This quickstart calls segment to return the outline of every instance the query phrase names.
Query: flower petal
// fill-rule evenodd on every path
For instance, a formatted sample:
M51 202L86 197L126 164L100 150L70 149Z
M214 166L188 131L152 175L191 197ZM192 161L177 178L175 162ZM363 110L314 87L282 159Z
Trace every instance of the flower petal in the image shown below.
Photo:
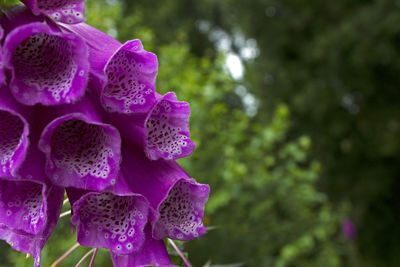
M105 67L104 71L107 77L107 83L102 92L101 99L104 107L109 111L114 111L122 113L142 113L146 112L152 107L155 102L155 97L154 93L155 87L155 81L158 68L157 57L152 53L145 51L140 40L132 40L122 45L108 61Z
M135 194L127 196L120 196L107 192L89 192L80 197L76 202L71 202L73 213L71 220L72 224L77 225L77 237L80 244L85 246L107 248L121 254L127 254L137 250L142 246L144 239L143 229L147 221L148 211L148 202L143 196ZM72 189L67 189L68 194L78 194ZM76 195L70 199L76 199Z
M35 15L44 14L59 22L71 24L79 23L85 21L84 12L84 0L22 0L22 2L28 6L32 11Z
M32 105L39 103L46 105L54 105L58 104L69 103L82 96L85 92L87 77L87 72L89 68L87 48L83 40L76 35L71 33L60 33L49 27L46 23L34 22L17 27L10 32L7 36L4 43L4 61L5 67L11 70L12 77L10 83L11 90L15 98L20 102L26 105Z
M0 46L0 84L2 84L3 83L5 78L4 73L4 69L3 62L2 58L3 58L2 54L2 50ZM2 27L0 25L0 40L4 39L3 38L3 32L4 32Z
M176 159L188 156L193 152L195 145L190 139L189 124L190 109L188 103L177 101L176 95L172 92L170 92L158 100L145 122L146 132L146 144L145 148L146 154L150 159L155 160L160 158L169 159Z
M157 239L168 237L172 239L183 240L188 240L196 238L202 235L207 231L203 224L204 206L208 198L209 190L208 186L199 184L190 179L180 179L170 190L167 197L159 206L158 210L160 217L154 226L153 236Z
M192 153L195 147L195 143L190 140L189 123L190 109L188 103L178 101L175 94L172 91L162 96L157 94L158 101L146 115L134 114L121 114L117 116L115 114L104 112L102 116L104 120L116 126L119 130L123 138L141 145L149 159L154 160L161 159L172 160L188 156Z
M166 267L170 267L174 266L170 260L163 240L154 240L151 235L151 228L148 224L145 229L145 239L144 243L142 247L139 251L126 255L121 255L111 251L111 258L115 267L128 267L149 266Z
M27 181L14 181L0 180L0 221L13 229L20 230L32 234L37 234L42 230L45 223L45 206L46 208L44 186L39 183Z
M2 199L12 197L2 204L7 205L6 214L8 219L0 215L0 238L11 244L14 249L26 253L30 253L35 259L35 267L40 266L40 258L41 251L51 234L58 220L62 206L64 191L62 188L55 186L48 186L44 184L36 183L22 180L20 181L1 181ZM13 196L12 190L19 194ZM9 206L12 202L12 207ZM20 204L20 207L15 206Z
M110 58L118 49L122 44L110 36L99 30L87 24L83 23L73 24L59 26L66 32L73 33L79 36L84 40L87 45L89 49L90 77L88 86L93 90L99 95L106 83L106 77L104 71L105 66L107 62Z
M132 150L122 149L122 156L123 160L121 168L128 184L134 192L144 195L148 200L151 206L156 212L154 218L150 217L153 228L153 238L158 239L166 237L179 240L188 240L196 238L205 233L206 230L202 222L204 214L204 206L208 198L209 192L209 186L197 182L189 177L175 161L168 161L161 159L156 161L152 161L146 158L140 148L135 148L133 144L126 144L122 147L128 147Z
M29 126L25 118L22 114L26 114L27 110L14 100L12 96L9 93L8 88L4 87L0 87L0 176L7 176L7 177L15 175L15 172L25 158L26 151L28 146L28 142Z
M88 116L81 113L72 113L60 117L54 120L45 127L39 143L40 148L47 156L46 171L53 183L66 187L73 187L91 190L102 190L115 184L119 169L120 153L120 137L118 131L112 126L91 120Z

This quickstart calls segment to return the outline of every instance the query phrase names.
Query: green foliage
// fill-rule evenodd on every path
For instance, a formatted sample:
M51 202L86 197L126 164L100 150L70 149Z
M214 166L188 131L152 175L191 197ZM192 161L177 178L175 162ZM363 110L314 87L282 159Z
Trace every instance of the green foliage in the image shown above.
M4 9L11 6L22 3L18 0L0 0L0 9Z

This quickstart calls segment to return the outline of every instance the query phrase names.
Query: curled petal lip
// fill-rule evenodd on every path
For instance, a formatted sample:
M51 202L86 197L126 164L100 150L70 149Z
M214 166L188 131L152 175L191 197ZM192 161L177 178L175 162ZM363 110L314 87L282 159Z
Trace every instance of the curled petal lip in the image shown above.
M167 196L158 206L158 218L153 224L153 238L160 239L167 237L174 239L185 241L193 239L205 234L206 230L203 224L204 207L208 199L209 191L209 186L207 185L197 183L195 180L186 178L180 178L170 189ZM176 218L176 213L180 214L181 218ZM175 199L180 199L180 201L176 201Z
M159 96L156 104L149 113L145 121L145 151L148 158L155 160L162 158L169 160L173 159L173 160L191 155L195 147L195 143L190 140L189 125L190 108L188 103L184 102L178 101L175 93L169 92L163 96Z
M6 176L8 177L16 175L16 171L20 165L21 165L25 158L29 143L28 138L29 132L29 125L27 119L33 120L29 115L28 117L29 110L17 103L9 93L7 87L0 87L0 134L1 138L0 142L0 146L6 146L10 149L10 144L18 140L10 140L10 136L6 133L11 133L12 128L11 126L17 127L18 125L22 126L19 139L13 148L12 154L10 154L8 159L3 156L6 154L0 155L1 160L6 162L1 162L0 167L0 176ZM12 122L18 123L15 125L8 125ZM7 152L2 149L2 153Z
M80 113L71 113L57 118L48 124L42 133L39 143L40 150L46 154L46 172L53 183L66 187L73 187L91 190L103 190L114 185L118 175L120 156L120 148L121 146L119 133L117 129L110 125L94 121L90 119L86 116ZM58 165L55 161L52 148L52 140L53 136L56 131L58 126L69 121L80 122L79 125L85 124L94 129L96 136L100 138L104 138L102 147L102 151L95 151L96 147L92 147L85 145L86 140L81 140L82 137L70 135L68 138L72 138L78 142L72 153L79 153L74 155L89 164L90 170L85 170L79 167L71 168L79 163L72 162L73 158L69 159L68 164L64 166L63 159ZM87 161L90 158L83 158L86 152L90 155L95 155L95 159L103 155L108 158L102 158L103 170L106 174L97 177L92 171L94 171L95 165L100 163ZM105 134L99 137L100 134Z
M160 239L165 237L169 237L173 239L186 240L195 238L205 233L205 228L202 223L204 212L204 206L208 198L210 186L198 183L187 175L185 171L174 161L161 159L155 161L149 160L138 146L125 141L125 145L123 145L121 170L125 177L127 183L133 192L144 195L148 200L152 209L156 212L149 217L152 228L152 234L155 239ZM184 201L180 204L187 204L192 207L182 212L182 221L172 223L168 219L170 214L165 212L165 205L162 204L167 201L171 202L170 194L177 194L177 199ZM184 189L178 187L184 184ZM168 218L163 220L163 216Z
M143 229L147 222L148 206L148 202L142 195L130 193L129 195L120 196L107 192L86 192L73 189L67 189L71 202L73 214L71 218L71 223L77 227L77 234L79 243L86 246L107 248L120 254L128 254L140 249L144 241L144 236Z
M148 111L156 101L155 96L155 82L158 68L158 64L156 55L150 52L145 51L140 40L137 39L127 42L118 48L115 52L108 60L104 68L104 72L107 79L106 84L101 93L101 100L104 108L110 111L122 113L143 113Z
M176 266L170 261L166 247L163 240L156 240L152 238L151 233L151 226L148 224L145 228L145 240L143 245L140 251L134 252L127 255L122 255L117 253L113 251L110 252L114 267L141 267L148 266L167 267L171 267Z
M85 20L84 13L84 0L74 0L52 1L47 1L46 3L42 3L45 1L35 0L22 0L22 2L28 6L32 11L35 15L44 14L55 20L55 21L69 24L73 24L82 22Z
M5 223L0 223L0 238L11 244L14 249L26 253L30 253L35 259L34 267L39 267L41 260L41 251L54 229L59 217L62 205L64 193L64 189L53 185L44 185L43 191L45 191L46 201L44 205L45 213L44 212L45 222L40 232L31 233L11 227ZM23 180L19 181L23 183Z
M4 54L4 66L11 71L11 79L10 84L11 92L18 101L26 105L32 105L39 103L46 105L54 105L66 103L70 103L83 95L85 91L87 79L87 73L89 68L87 47L82 39L75 34L59 32L51 28L48 24L41 22L33 22L17 27L10 32L6 37L3 48ZM64 84L56 83L51 91L45 80L38 80L38 82L33 82L29 79L44 79L42 76L36 78L33 76L27 80L27 78L21 78L22 73L26 73L22 75L33 75L28 72L17 71L17 66L14 65L14 55L19 47L30 41L28 38L32 38L32 36L37 36L37 38L56 38L56 40L60 40L59 49L66 49L69 51L65 57L63 62L61 58L56 62L57 66L52 70L50 79L54 79L58 75L62 75L65 79L66 72L62 70L62 64L69 64L67 66L72 71L68 72L69 78L69 82ZM21 54L17 56L21 57L19 64L26 64L33 61L24 61ZM38 58L46 60L46 58L38 54ZM50 47L51 51L56 51ZM42 39L44 43L46 39ZM44 53L39 51L38 53Z

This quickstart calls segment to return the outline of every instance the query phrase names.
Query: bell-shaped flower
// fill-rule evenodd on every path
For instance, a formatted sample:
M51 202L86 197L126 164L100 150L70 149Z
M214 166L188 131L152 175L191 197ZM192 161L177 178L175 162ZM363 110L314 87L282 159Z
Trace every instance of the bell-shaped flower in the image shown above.
M149 216L152 227L152 234L154 239L161 239L166 237L179 240L188 240L199 237L207 231L203 224L204 206L208 199L209 193L209 186L197 183L194 179L190 178L182 168L174 161L169 161L161 159L156 161L149 160L144 154L140 148L131 143L127 142L123 145L121 170L125 177L127 183L134 192L141 194L147 198L151 207L155 212L154 216Z
M166 267L170 267L174 266L169 258L167 250L163 240L156 240L152 238L151 231L151 226L148 224L145 228L145 240L143 245L139 251L136 251L126 255L122 255L111 251L111 258L115 267L138 267L149 266Z
M21 103L27 105L32 105L39 103L46 105L55 105L73 102L84 94L86 88L87 74L89 68L88 55L88 51L85 42L78 36L72 33L66 33L60 32L56 26L45 20L38 18L39 22L31 22L24 24L25 20L32 21L31 17L27 11L23 9L16 12L14 12L12 17L7 21L7 34L4 41L3 48L3 64L11 73L11 79L9 84L13 96Z
M63 201L64 189L50 183L46 180L43 166L45 159L43 154L37 149L35 145L29 145L25 159L12 176L0 176L0 238L6 241L15 249L22 252L31 254L35 259L35 266L40 266L40 257L41 251L54 229L59 217ZM32 143L35 143L36 133L35 129L30 136Z
M46 155L46 172L53 183L65 187L72 187L90 190L100 191L115 185L117 181L119 167L121 142L119 133L117 129L111 125L102 123L100 118L97 114L89 98L86 97L74 104L64 105L50 108L45 107L38 111L44 121L50 121L44 129L39 142L39 147Z
M144 146L146 154L150 159L155 160L160 158L169 159L177 159L191 155L194 149L195 145L190 139L189 124L190 108L188 103L178 101L175 93L171 92L158 99L157 103L149 113L145 123L144 139L145 143Z
M84 23L75 25L65 25L64 29L80 36L85 40L89 48L89 58L91 69L90 71L94 78L92 82L98 81L96 85L92 86L100 96L103 107L109 111L121 113L147 113L156 101L155 94L155 82L158 69L158 64L156 55L152 53L145 51L140 40L135 40L129 41L124 44L120 43L104 33Z
M17 169L21 164L25 158L28 145L29 126L27 121L25 118L31 117L30 122L34 119L30 116L28 108L25 107L16 102L9 92L9 88L5 86L1 86L0 89L0 177L7 177L14 176Z
M140 249L145 239L143 231L148 219L148 213L149 205L146 199L142 196L138 194L128 193L121 195L117 195L110 192L90 192L78 189L68 188L67 191L72 207L72 212L71 223L77 227L77 237L78 241L81 245L99 248L107 248L119 254L128 254Z
M191 155L195 147L195 143L190 138L189 124L190 108L188 103L177 100L175 93L170 92L162 96L157 94L158 99L156 103L148 113L142 116L138 115L124 115L116 116L112 113L101 114L107 122L112 123L119 129L122 136L131 141L140 144L143 148L147 157L152 160L162 159L173 160Z
M109 111L114 111L122 113L135 113L146 112L152 107L155 102L154 89L155 91L155 83L158 67L157 59L155 55L144 50L140 40L134 40L126 43L119 48L111 57L108 61L104 70L107 78L107 82L101 94L101 100L105 108Z
M4 240L8 243L15 249L22 252L31 254L35 259L35 266L40 266L40 258L41 251L54 229L59 217L63 199L64 191L62 188L46 183L42 183L35 181L22 179L18 181L0 180L0 239Z
M24 4L30 8L35 15L43 14L48 16L58 22L70 24L79 23L85 21L84 12L84 0L21 0Z

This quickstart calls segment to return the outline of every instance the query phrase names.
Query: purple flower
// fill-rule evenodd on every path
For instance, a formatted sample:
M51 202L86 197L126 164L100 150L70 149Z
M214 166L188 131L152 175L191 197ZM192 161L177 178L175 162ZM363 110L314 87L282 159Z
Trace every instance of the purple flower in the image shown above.
M143 196L131 193L126 195L119 196L108 192L86 192L72 188L67 190L72 206L73 215L71 219L72 224L77 226L78 243L85 246L107 248L119 254L128 254L138 250L142 245L144 241L143 229L147 222L148 210L148 202Z
M189 126L190 107L188 103L179 101L173 92L161 95L154 90L158 67L157 58L153 53L145 51L140 40L133 40L122 44L98 30L84 23L76 23L83 20L83 1L24 0L27 7L20 5L6 10L0 20L0 38L4 35L0 57L0 82L6 81L4 85L0 85L0 238L5 240L18 250L32 255L35 259L35 266L40 266L40 253L59 219L65 188L72 207L71 223L77 228L77 240L81 245L109 249L115 266L172 266L162 238L189 240L205 234L206 229L202 222L204 214L204 207L209 195L209 186L197 183L176 163L176 159L188 156L193 152L195 145L190 139Z
M104 71L107 77L106 84L101 93L101 99L104 107L110 111L115 111L123 113L137 113L146 112L152 107L155 102L155 97L154 93L155 87L155 82L158 66L157 58L154 54L144 50L140 40L134 40L126 43L119 48L110 58L107 62Z
M95 76L99 84L91 87L100 93L101 101L104 108L109 111L123 113L143 113L148 112L155 102L155 83L158 67L157 57L152 53L145 51L140 40L133 40L122 44L107 35L88 25L82 23L77 25L68 25L64 27L66 31L73 32L82 37L86 42L89 48L89 60L91 67L91 74Z
M35 259L35 266L40 266L40 253L46 242L50 236L58 220L63 200L64 192L62 188L52 184L47 180L43 168L44 160L44 156L36 147L31 145L26 152L26 157L19 168L13 171L13 176L0 176L0 238L11 244L14 249L31 254ZM33 129L29 140L35 144L35 134L36 129ZM0 132L3 132L4 127L0 127Z
M173 160L191 155L195 147L195 143L190 140L189 125L190 108L188 103L177 100L175 93L170 92L162 96L157 93L157 102L147 114L143 115L126 115L114 116L113 113L107 113L102 115L104 120L116 126L120 131L122 137L142 146L147 157L152 160L162 159Z
M55 105L59 104L70 103L81 97L84 93L86 88L87 74L89 68L87 47L81 38L73 34L60 32L55 26L45 22L35 22L19 25L18 18L16 22L9 22L10 30L5 39L3 47L3 64L11 73L11 80L9 84L12 93L17 100L23 104L28 105L32 105L39 103L46 105ZM29 16L28 11L24 10L20 14ZM28 19L23 16L23 20ZM13 28L13 24L18 25Z
M35 15L43 14L48 16L56 21L69 24L73 24L83 22L85 18L84 15L84 0L21 0L24 4L30 8Z
M22 252L31 254L35 259L35 266L40 266L40 257L41 251L51 234L58 220L61 208L64 193L62 188L50 184L34 182L30 180L9 181L5 180L0 180L0 189L1 193L0 200L0 238L8 242L15 249Z
M171 92L158 99L157 103L149 113L145 121L145 151L148 158L155 160L160 158L169 159L177 159L191 155L194 149L195 145L190 139L189 126L189 121L190 111L189 104L185 102L181 102L177 100L175 93Z
M147 198L154 212L150 218L150 222L152 226L152 234L154 239L161 239L166 237L179 240L188 240L199 237L205 233L206 229L202 222L204 214L204 206L207 201L209 193L209 186L198 183L187 175L185 171L174 161L169 161L161 159L156 161L149 160L140 149L133 144L127 143L131 151L127 149L122 149L122 157L124 160L121 166L121 170L125 176L126 181L130 187L132 191L141 194Z
M46 154L46 172L53 183L65 187L73 187L91 190L102 190L115 184L118 173L120 158L120 136L118 130L111 125L102 123L92 106L90 99L85 98L73 105L64 105L56 108L52 108L53 114L65 114L52 120L44 129L39 144L40 150ZM49 114L49 110L45 108L38 113L44 118Z
M342 220L342 230L344 235L347 239L352 240L355 238L356 234L356 230L355 226L351 220L347 218L346 218Z
M6 87L2 86L0 89L0 176L7 177L14 176L16 170L24 160L28 144L29 125L22 114L27 116L28 110L14 100Z
M171 267L174 266L170 260L165 246L163 240L156 240L152 238L150 225L147 225L145 229L145 239L144 243L139 251L134 252L127 255L123 255L115 253L111 251L111 256L113 263L115 267L121 267L144 266Z

